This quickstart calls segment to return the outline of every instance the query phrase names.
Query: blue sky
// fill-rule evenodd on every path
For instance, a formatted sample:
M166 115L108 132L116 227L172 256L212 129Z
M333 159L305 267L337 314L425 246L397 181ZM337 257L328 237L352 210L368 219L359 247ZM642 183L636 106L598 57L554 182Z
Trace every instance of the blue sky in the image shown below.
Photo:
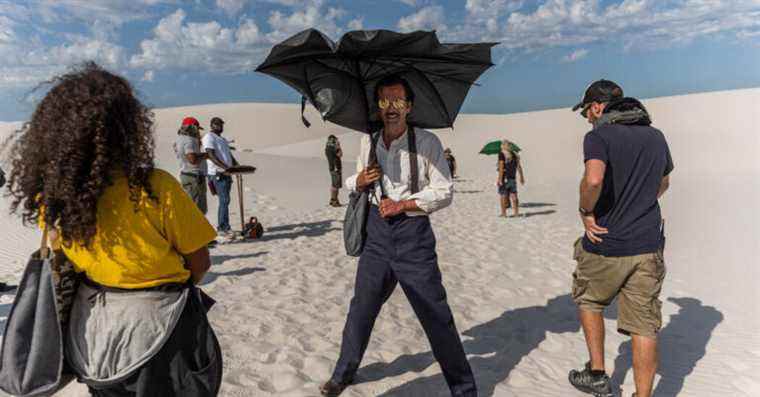
M130 78L147 104L157 107L241 101L296 102L299 97L282 83L251 71L263 60L272 45L304 29L316 27L335 39L352 29L437 30L442 41L458 42L501 41L494 51L496 66L487 72L465 102L464 112L505 113L573 105L589 81L603 77L619 81L629 96L648 97L760 86L760 0L289 0L0 0L0 120L11 121L28 119L41 94L31 89L74 64L91 59Z

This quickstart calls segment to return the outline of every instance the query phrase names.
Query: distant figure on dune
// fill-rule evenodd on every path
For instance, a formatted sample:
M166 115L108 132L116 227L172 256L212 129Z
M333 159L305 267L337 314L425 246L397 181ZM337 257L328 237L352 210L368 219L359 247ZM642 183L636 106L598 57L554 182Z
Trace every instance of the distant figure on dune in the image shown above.
M457 165L455 157L454 157L450 148L446 148L444 151L444 156L448 165L449 170L452 178L457 178L458 176L456 170L457 172Z
M207 320L201 293L194 285L200 282L211 265L207 245L215 236L214 229L172 175L154 167L153 113L136 99L130 83L91 62L76 70L55 79L13 148L13 169L9 178L13 210L22 212L24 220L38 223L49 232L51 248L59 255L65 255L82 277L75 293L65 345L66 361L94 397L129 396L216 396L221 382L221 353L218 342Z
M10 291L14 289L16 288L3 282L0 282L0 293ZM6 178L4 170L0 167L0 188L4 186L6 182Z
M663 256L664 242L664 227L658 200L669 187L669 177L673 164L667 142L662 132L650 126L651 120L644 106L636 99L623 97L623 89L609 80L598 80L588 87L581 101L572 110L582 109L581 114L594 128L585 135L583 146L585 173L581 182L579 212L586 234L576 242L574 256L578 266L573 274L572 295L579 308L579 314L586 338L590 359L582 369L570 371L569 380L579 390L598 396L613 396L612 386L605 370L603 309L617 297L619 304L618 331L632 337L633 363L637 397L650 397L658 361L657 338L662 322L660 294L666 271Z
M353 382L369 341L373 326L382 306L399 283L424 329L453 396L462 397L477 397L474 377L462 346L446 296L437 259L435 238L428 215L449 205L452 201L453 187L445 160L440 140L429 131L408 126L407 117L413 109L414 93L407 81L398 76L389 76L380 80L375 87L375 97L384 129L363 138L357 167L358 173L346 179L347 188L357 191L364 191L376 185L366 227L367 234L363 251L359 259L354 293L343 333L340 355L331 378L319 388L323 396L338 396ZM411 149L416 146L416 165Z
M338 197L340 188L342 188L342 157L343 153L338 138L334 135L330 135L327 140L325 149L325 153L328 163L329 170L331 177L330 200L328 205L335 207L340 207L341 205Z
M207 211L207 187L206 178L207 168L205 159L208 159L208 154L201 151L201 139L200 132L203 128L199 124L198 120L192 117L188 117L183 120L174 145L174 150L179 162L180 170L180 180L183 188L188 194L204 215Z
M519 172L520 184L524 186L525 182L522 166L519 155L510 146L509 140L503 140L501 146L502 150L498 153L498 180L497 178L498 192L500 197L501 217L507 217L507 210L511 205L515 217L519 216L519 205L516 176Z
M210 132L203 136L202 142L203 148L207 154L208 176L212 183L219 201L217 217L217 230L220 235L228 237L231 233L231 229L229 217L229 206L231 199L232 177L226 171L231 167L239 165L237 161L232 154L229 143L222 135L224 131L224 121L218 117L213 117L210 122Z

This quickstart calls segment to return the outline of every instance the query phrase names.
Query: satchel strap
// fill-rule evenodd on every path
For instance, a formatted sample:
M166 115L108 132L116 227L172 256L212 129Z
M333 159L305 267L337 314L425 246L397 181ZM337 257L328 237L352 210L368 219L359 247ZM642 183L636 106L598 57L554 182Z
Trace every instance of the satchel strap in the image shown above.
M407 134L408 138L409 157L410 163L410 174L411 190L412 194L416 194L419 190L419 174L416 143L416 136L414 127L410 127Z
M40 246L39 254L41 259L46 258L48 255L49 248L48 247L48 229L46 224L44 224L43 227L43 231Z
M371 142L369 155L368 160L368 167L374 163L381 169L381 176L382 174L382 169L378 160L377 159L376 147L378 143L379 139L383 132L378 132L371 136ZM384 185L381 178L379 182L381 193L381 198L387 197ZM374 191L374 187L373 185L372 191Z

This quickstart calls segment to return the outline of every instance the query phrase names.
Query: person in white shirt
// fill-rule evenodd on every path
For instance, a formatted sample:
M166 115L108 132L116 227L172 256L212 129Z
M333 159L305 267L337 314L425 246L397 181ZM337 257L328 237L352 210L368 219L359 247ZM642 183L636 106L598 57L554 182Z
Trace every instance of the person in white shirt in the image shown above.
M358 173L346 179L346 187L354 192L375 188L366 228L367 236L359 261L354 292L344 330L340 355L331 378L320 387L322 396L336 396L342 393L353 381L368 343L373 326L382 306L399 283L424 328L453 396L477 396L476 385L448 304L437 261L435 238L428 215L449 205L452 201L453 185L440 140L430 132L407 125L407 117L412 110L414 95L408 82L398 76L389 76L379 81L375 89L375 95L384 129L372 137L364 137L357 166ZM415 142L417 157L417 184L412 179L409 144L411 139ZM376 159L370 159L371 142L376 142Z
M217 196L219 200L217 230L221 234L229 234L231 230L229 219L229 213L230 195L232 184L232 177L226 172L230 167L238 165L237 161L232 154L230 148L229 143L222 135L224 128L224 121L218 117L213 117L210 123L210 132L204 136L202 140L203 148L208 156L207 164L208 172L208 178L212 183Z

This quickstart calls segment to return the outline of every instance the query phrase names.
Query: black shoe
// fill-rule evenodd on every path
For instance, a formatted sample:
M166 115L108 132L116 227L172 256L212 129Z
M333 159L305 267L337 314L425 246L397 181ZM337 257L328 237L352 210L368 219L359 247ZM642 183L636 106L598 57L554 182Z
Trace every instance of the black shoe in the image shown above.
M339 383L332 381L334 380L329 380L322 385L319 389L322 396L329 397L336 397L340 395L351 383Z
M569 381L574 387L580 391L591 394L596 397L611 397L613 396L610 383L610 380L607 374L596 374L592 373L590 362L587 362L583 371L571 370L569 374Z

